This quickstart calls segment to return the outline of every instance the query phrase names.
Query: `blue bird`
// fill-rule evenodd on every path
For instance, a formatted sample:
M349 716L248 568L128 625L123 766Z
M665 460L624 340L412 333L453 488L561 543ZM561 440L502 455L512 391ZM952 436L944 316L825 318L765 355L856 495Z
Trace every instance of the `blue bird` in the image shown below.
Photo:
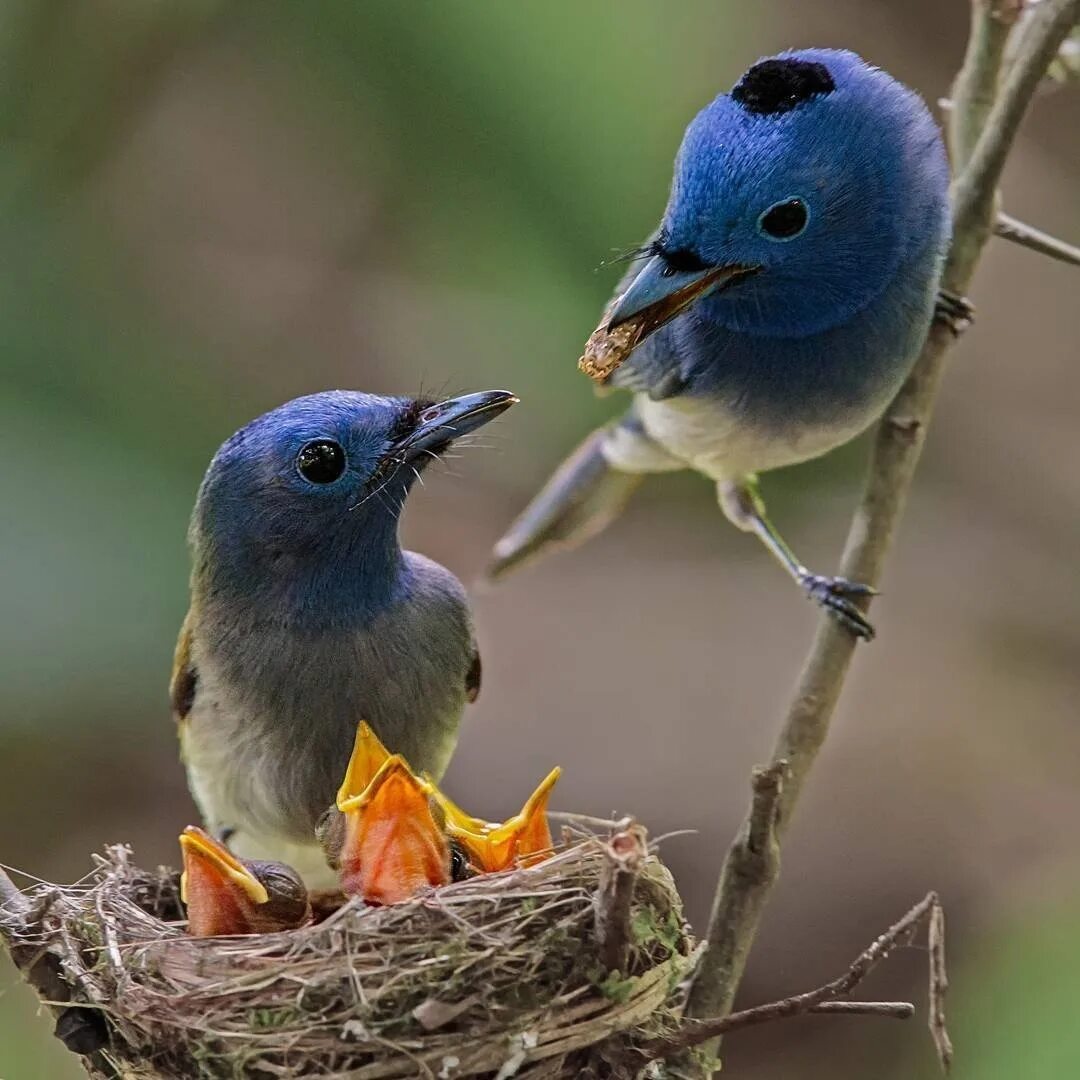
M812 573L801 564L767 517L755 474L816 457L855 437L880 416L912 367L934 316L941 270L949 239L948 168L938 129L920 98L888 75L848 51L813 49L787 52L759 61L691 121L678 154L668 203L659 227L639 254L648 260L622 281L605 315L607 330L636 322L637 346L605 382L635 394L628 412L617 422L593 433L562 466L495 547L489 573L496 578L548 548L576 543L598 532L618 514L644 474L692 468L716 482L721 508L737 527L755 533L807 594L863 639L874 634L857 601L873 591L861 584ZM941 293L940 315L959 321L967 314L962 300Z
M179 635L170 694L191 791L210 829L243 858L282 861L296 868L312 888L333 888L336 883L315 837L316 823L332 802L346 770L358 722L366 720L386 745L420 769L441 777L452 752L463 707L479 693L481 667L465 590L449 570L399 545L398 523L403 501L426 464L440 456L454 440L495 418L518 400L504 390L478 393L437 402L333 390L292 401L254 420L226 441L213 458L199 491L188 535L193 554L190 608Z

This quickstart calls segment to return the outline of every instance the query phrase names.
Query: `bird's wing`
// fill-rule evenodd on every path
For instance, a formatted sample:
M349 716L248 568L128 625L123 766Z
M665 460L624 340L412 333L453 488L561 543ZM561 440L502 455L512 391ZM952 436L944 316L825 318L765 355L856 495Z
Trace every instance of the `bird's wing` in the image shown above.
M181 724L190 712L194 702L198 680L198 673L192 661L192 621L190 610L182 626L176 646L170 685L170 698L174 719Z
M466 701L471 704L476 701L480 692L482 680L482 663L478 647L474 639L472 660L465 677Z

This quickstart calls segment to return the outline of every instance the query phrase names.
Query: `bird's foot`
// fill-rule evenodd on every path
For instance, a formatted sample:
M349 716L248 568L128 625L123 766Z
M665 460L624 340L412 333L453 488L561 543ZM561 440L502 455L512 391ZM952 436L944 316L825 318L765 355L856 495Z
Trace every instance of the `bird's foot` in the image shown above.
M945 290L939 290L934 309L934 319L944 324L955 336L959 336L970 326L974 319L974 307L966 298Z
M869 586L842 578L819 575L804 571L799 575L799 581L809 598L827 611L856 637L869 642L875 635L875 629L854 601L858 599L876 595L878 591Z

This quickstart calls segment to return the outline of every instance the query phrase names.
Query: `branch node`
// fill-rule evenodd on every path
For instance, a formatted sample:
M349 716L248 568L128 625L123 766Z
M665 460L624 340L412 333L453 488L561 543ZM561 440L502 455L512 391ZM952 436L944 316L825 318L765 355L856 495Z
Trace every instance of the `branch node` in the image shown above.
M640 824L631 824L608 839L602 846L606 857L595 899L595 922L601 960L608 971L627 972L629 953L632 942L631 907L637 879L648 856L646 830Z
M754 855L770 858L777 841L776 833L779 822L779 811L784 782L789 772L789 762L785 759L778 759L767 765L754 767L751 777L752 804L746 832L745 846Z
M886 422L890 429L894 431L908 442L914 442L922 428L922 423L917 417L896 415L887 417Z

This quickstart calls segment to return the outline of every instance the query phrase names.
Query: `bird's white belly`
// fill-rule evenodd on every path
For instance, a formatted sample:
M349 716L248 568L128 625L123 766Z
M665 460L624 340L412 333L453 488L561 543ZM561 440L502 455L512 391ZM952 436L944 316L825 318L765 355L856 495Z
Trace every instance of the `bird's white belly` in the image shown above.
M230 782L234 765L229 761L230 755L215 739L184 738L184 753L190 789L209 829L216 831L228 829L228 848L242 858L284 862L299 873L310 889L330 889L336 886L336 875L328 866L324 855L314 836L310 843L301 843L273 829L258 827L257 822L271 823L277 815L271 794L263 789L256 775L244 794L243 806L237 796L236 786Z
M715 481L735 480L747 475L797 463L819 456L855 437L867 426L873 417L862 414L845 423L809 424L785 432L756 426L721 402L687 397L671 398L657 401L640 394L637 400L637 412L649 437L671 454Z
M225 718L238 712L216 675L214 665L204 660L199 669L199 691L191 712L181 726L182 757L187 770L189 787L210 831L229 830L228 848L242 858L285 862L299 872L309 888L326 889L336 887L336 875L330 870L314 835L308 844L289 836L281 822L281 793L272 782L273 772L262 766L260 740L248 736L263 729L260 723L239 725Z

